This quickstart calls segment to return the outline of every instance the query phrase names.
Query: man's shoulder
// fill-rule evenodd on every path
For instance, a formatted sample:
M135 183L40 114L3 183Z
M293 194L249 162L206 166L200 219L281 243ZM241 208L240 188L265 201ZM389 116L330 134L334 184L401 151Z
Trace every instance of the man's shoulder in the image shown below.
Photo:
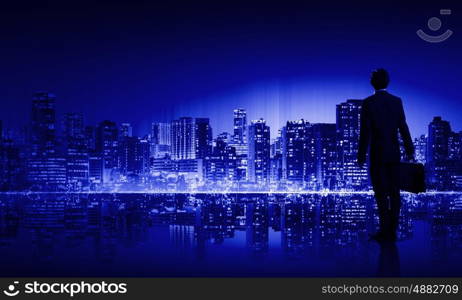
M401 98L390 93L386 92L382 92L380 93L376 93L372 95L371 95L363 100L363 105L367 105L380 102L380 100L386 99L387 101L391 101L396 103L397 104L401 103L402 102Z
M392 94L387 92L385 95L387 95L389 99L391 99L397 102L401 102L402 101L401 98Z

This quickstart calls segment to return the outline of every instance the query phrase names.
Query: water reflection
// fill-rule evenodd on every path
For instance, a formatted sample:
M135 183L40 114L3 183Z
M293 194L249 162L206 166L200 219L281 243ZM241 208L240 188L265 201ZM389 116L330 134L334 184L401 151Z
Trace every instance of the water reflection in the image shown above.
M46 194L12 195L0 195L0 259L2 276L401 276L462 276L462 197L458 195L442 195L404 196L403 207L397 244L378 244L369 242L369 233L374 232L378 224L373 197L365 195L340 196L336 195L224 194Z
M400 262L399 251L396 243L390 242L379 242L380 249L378 261L378 266L377 277L400 277L401 274L400 269Z

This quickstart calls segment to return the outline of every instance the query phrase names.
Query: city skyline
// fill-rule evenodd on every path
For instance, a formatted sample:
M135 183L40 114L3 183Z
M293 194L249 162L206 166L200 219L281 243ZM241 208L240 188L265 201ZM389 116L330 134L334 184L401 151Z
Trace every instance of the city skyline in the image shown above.
M56 97L53 93L37 92L32 99L31 119L26 131L13 136L3 135L1 141L1 178L3 189L30 189L49 190L61 187L71 191L111 189L121 190L146 189L157 191L223 190L234 191L310 191L369 190L370 184L366 168L360 168L357 163L360 117L362 100L348 99L336 105L336 123L312 123L307 120L287 120L283 128L271 128L264 119L249 120L246 109L236 108L231 112L233 119L231 132L214 132L209 118L180 117L169 122L153 122L150 131L140 136L133 134L133 126L128 122L117 123L106 119L94 125L84 123L84 114L64 112L61 120L57 119ZM462 190L462 132L454 132L449 122L436 115L428 126L428 133L414 138L417 161L426 165L427 183L430 190ZM276 139L270 138L273 131L278 132ZM212 116L218 119L222 116Z
M190 99L190 103L186 103L175 108L176 112L172 112L169 116L165 115L140 119L135 117L128 118L124 116L112 117L104 111L104 118L99 119L94 110L83 112L88 109L85 107L74 109L73 113L84 114L85 122L97 124L102 120L110 120L120 123L129 123L132 127L132 132L139 136L141 136L149 131L153 123L167 123L172 120L187 116L197 118L220 114L221 118L211 118L210 121L213 128L220 132L233 132L232 115L228 113L237 107L247 109L249 121L264 118L271 128L278 127L282 128L287 120L296 120L303 119L315 123L335 123L335 111L333 107L344 99L363 99L372 94L372 90L366 77L362 80L338 82L334 93L327 85L317 85L306 82L285 87L287 91L282 93L283 85L271 83L255 84L216 96L200 97L214 103L202 104L195 99ZM402 96L412 138L417 137L423 134L427 134L427 121L435 116L434 112L438 105L446 102L443 98L433 95L430 107L420 107L416 110L412 104L421 99L430 99L428 94L419 93L418 91L394 84L395 88L390 88L390 93ZM25 124L30 117L27 108L19 118L17 115L18 111L9 111L13 114L5 114L2 119L4 129L16 129ZM462 122L460 125L455 110L446 110L439 114L452 120L452 127L462 132ZM57 94L58 106L65 104L68 100L60 98ZM57 118L64 119L65 111L57 111ZM272 131L271 139L276 138L277 131ZM299 95L293 97L286 94L294 93ZM46 89L38 91L48 92ZM276 109L267 109L274 106ZM32 92L27 98L31 98ZM447 105L439 108L447 108ZM58 130L63 129L59 125ZM346 89L347 93L341 91ZM88 115L93 115L90 119Z
M103 121L109 120L118 124L130 126L130 135L142 137L152 134L154 124L170 124L171 121L186 118L196 118L194 119L208 118L211 125L216 123L227 124L218 126L219 129L225 127L227 130L215 130L217 127L210 126L214 129L214 138L223 133L234 134L235 130L233 123L233 116L232 112L236 109L241 109L245 111L249 122L262 119L272 128L276 127L272 124L264 117L264 113L259 113L254 111L250 111L245 105L234 107L223 116L213 118L202 114L178 114L170 119L163 118L144 120L140 122L150 124L141 128L133 125L141 121L130 118L124 118L119 121L109 118L102 118L93 122L87 120L87 116L80 110L72 111L56 111L56 118L57 122L56 131L62 135L65 128L64 122L67 114L82 115L82 121L87 125L95 126ZM320 123L333 124L336 122L335 115L335 108L331 106L330 111L329 121L314 121L307 117L292 118L280 121L282 125L278 129L271 132L271 140L275 140L278 136L279 132L285 125L287 121L295 121L304 120L313 124ZM0 119L2 123L1 129L6 136L18 134L19 131L24 130L29 126L29 121L25 120L19 124L12 124L4 119ZM454 120L447 118L444 113L433 113L429 119L425 120L427 123L420 124L417 126L425 129L421 132L415 132L411 130L411 135L413 140L418 138L423 135L428 135L428 122L436 116L438 116L451 122L451 127L454 132L462 132L462 128L454 130ZM41 93L53 95L54 98L60 100L55 93L45 90L39 90L31 94L31 97ZM342 101L350 99L356 99L361 100L364 98L351 98L345 97L335 100L334 106L338 105ZM412 108L405 109L406 115ZM28 107L25 111L31 111ZM250 115L256 116L253 118L248 116ZM226 122L218 122L224 120L227 119ZM30 120L32 115L28 114ZM320 109L324 112L326 110Z

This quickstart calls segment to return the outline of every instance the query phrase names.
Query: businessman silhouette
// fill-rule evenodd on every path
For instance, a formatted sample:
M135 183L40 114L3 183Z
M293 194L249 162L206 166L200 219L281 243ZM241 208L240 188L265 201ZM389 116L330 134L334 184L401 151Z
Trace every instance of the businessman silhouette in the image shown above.
M375 94L370 96L363 101L360 122L360 134L358 154L358 163L362 168L366 160L366 154L369 149L369 173L378 208L380 230L370 238L379 241L396 241L396 232L398 227L400 210L401 205L399 183L400 144L398 134L400 134L404 145L406 155L408 160L413 160L414 148L407 124L401 99L387 92L386 89L389 83L389 76L387 71L383 69L378 69L372 72L370 81L375 90Z

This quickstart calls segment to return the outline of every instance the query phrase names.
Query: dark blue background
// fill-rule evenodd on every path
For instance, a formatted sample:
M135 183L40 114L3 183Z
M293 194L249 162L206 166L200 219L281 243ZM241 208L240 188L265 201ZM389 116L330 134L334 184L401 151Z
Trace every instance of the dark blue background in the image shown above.
M39 1L34 3L20 2L13 6L1 5L0 32L2 39L0 50L0 85L2 89L0 118L13 127L27 122L32 94L35 90L48 90L57 94L57 108L60 113L75 111L84 113L89 124L106 119L135 124L135 134L147 133L151 121L166 121L184 115L211 117L215 133L231 129L232 109L239 105L248 109L250 118L265 117L273 128L272 136L286 120L304 118L314 122L335 122L335 104L350 98L364 98L371 92L368 82L369 71L377 67L389 68L392 78L391 91L403 97L413 136L426 132L426 126L434 115L441 115L452 123L455 130L462 129L460 92L461 64L461 5L453 1L433 1L429 3L326 1L316 3L283 1L274 2L232 1L225 3L215 1L124 2L80 2L64 3ZM444 25L435 35L451 28L455 34L444 43L432 44L420 40L415 33L420 28L432 33L427 27L428 18L439 15L440 8L452 8L452 16L441 16Z

